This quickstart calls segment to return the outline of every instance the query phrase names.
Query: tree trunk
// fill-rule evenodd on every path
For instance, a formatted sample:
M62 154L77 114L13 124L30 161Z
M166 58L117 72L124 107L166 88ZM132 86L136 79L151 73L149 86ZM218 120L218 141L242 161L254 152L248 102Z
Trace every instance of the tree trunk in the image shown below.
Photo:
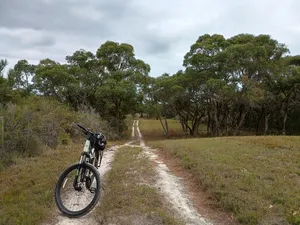
M211 128L210 130L211 122L210 113L208 113L208 117L207 128L207 136L210 137L211 133Z
M288 102L282 102L281 109L282 110L280 110L283 117L282 120L283 121L282 128L282 135L286 135L286 128L287 112L287 106Z
M169 136L169 131L168 122L166 118L167 117L164 118L165 122L166 134L166 136Z
M235 130L234 131L234 136L239 135L240 130L244 123L246 114L247 114L247 112L244 106L243 109L242 108L240 119L238 124Z
M283 121L282 135L286 135L286 124L287 116L287 112L284 112Z
M198 129L200 124L200 121L202 117L201 115L200 117L196 118L192 126L191 132L190 135L193 136L197 136L198 133Z
M226 136L229 136L229 128L228 123L229 125L228 118L228 114L226 114L226 119L225 120L226 126L225 124L226 128Z
M220 125L218 117L217 106L216 102L215 104L215 108L213 114L214 121L215 127L215 136L219 136L220 134Z
M215 124L216 126L214 118L214 112L210 112L209 115L210 113L210 126L211 136L214 137L216 136L216 128Z
M269 120L270 114L265 114L265 119L264 124L265 122L264 127L264 135L267 135L268 130L269 126L268 127L269 123Z
M158 119L159 118L161 125L164 131L164 135L167 136L169 136L168 123L165 117L164 120L164 124L161 117L159 115Z
M187 130L187 128L186 124L188 121L189 120L181 116L180 117L180 123L183 131L186 132Z
M158 118L164 131L164 134L166 134L166 130L164 125L160 116Z
M265 113L265 109L263 108L260 113L256 124L256 135L259 135L259 126L262 118ZM265 121L266 119L266 114L265 116Z

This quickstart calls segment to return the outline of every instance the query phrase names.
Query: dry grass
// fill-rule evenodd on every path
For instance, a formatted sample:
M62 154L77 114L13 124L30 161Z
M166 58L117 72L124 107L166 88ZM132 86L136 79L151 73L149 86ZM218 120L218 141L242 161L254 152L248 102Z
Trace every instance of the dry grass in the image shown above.
M159 120L147 119L141 119L140 122L140 129L143 130L143 137L148 140L162 140L166 138L166 136L164 136L164 132L160 122ZM170 133L170 138L185 138L190 136L187 133L183 131L180 123L179 120L169 119L167 119ZM199 130L200 133L202 134L206 133L206 129L204 125L200 125Z
M0 172L0 225L30 225L39 224L43 221L47 220L51 215L56 206L54 199L54 189L58 178L62 171L71 164L77 162L79 159L82 148L82 142L77 144L73 144L66 146L61 146L56 150L50 150L38 157L33 158L19 159L17 160L16 164L9 167ZM109 144L114 144L114 142L110 142Z
M104 188L104 196L99 207L95 213L96 220L101 224L139 225L141 224L150 225L173 224L171 225L181 224L169 211L164 208L164 201L158 193L155 188L148 185L154 183L154 172L149 161L141 155L141 148L131 148L125 147L117 151L110 173L106 174Z
M54 188L59 175L65 167L75 161L80 153L80 147L77 145L71 145L69 146L63 146L56 150L50 151L38 157L18 160L16 165L11 166L0 173L0 224L14 225L18 224L27 225L39 224L49 213L51 208L55 207L54 204Z
M157 141L150 141L148 144L161 149L168 154L172 155L180 160L181 164L184 168L192 173L195 180L201 187L213 194L222 207L227 211L233 212L239 222L243 224L251 224L269 225L274 224L283 225L287 224L300 225L300 153L299 149L300 143L300 137L267 136L269 137L233 137L171 140Z

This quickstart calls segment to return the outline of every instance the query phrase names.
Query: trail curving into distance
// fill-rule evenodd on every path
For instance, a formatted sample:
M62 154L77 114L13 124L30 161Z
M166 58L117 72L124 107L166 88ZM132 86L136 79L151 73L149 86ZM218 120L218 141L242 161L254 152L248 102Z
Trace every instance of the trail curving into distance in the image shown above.
M143 141L141 132L139 128L139 122L137 119L132 126L137 128L138 138L140 141L140 147L142 147L145 153L151 161L155 162L155 169L157 173L158 177L157 182L155 185L160 192L164 195L167 200L172 206L175 211L182 217L183 221L185 221L187 225L214 225L205 219L197 212L189 198L185 189L183 183L179 177L173 175L165 163L159 160L158 156L155 152L156 150L149 147L145 145L144 141Z
M181 178L173 175L165 163L161 161L156 153L154 153L158 150L146 146L144 141L143 141L141 132L139 128L139 120L134 120L132 127L132 140L123 145L117 145L110 148L104 152L102 163L99 169L100 175L102 180L105 173L109 171L111 167L111 163L113 160L115 152L120 148L125 146L134 147L141 147L143 150L143 154L150 160L154 162L157 179L155 185L154 185L170 204L172 208L182 219L188 225L213 225L212 223L202 217L197 211L190 200ZM95 208L91 212L85 215L79 218L69 218L61 214L58 210L56 215L55 222L49 223L43 223L43 225L94 225L98 223L91 215ZM135 144L137 139L140 142L139 145Z

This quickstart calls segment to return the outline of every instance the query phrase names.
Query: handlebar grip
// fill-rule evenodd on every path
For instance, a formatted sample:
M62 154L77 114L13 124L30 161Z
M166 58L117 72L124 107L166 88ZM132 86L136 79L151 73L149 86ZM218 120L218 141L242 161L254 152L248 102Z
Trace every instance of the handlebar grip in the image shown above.
M86 132L88 132L88 130L79 124L76 124L77 126Z

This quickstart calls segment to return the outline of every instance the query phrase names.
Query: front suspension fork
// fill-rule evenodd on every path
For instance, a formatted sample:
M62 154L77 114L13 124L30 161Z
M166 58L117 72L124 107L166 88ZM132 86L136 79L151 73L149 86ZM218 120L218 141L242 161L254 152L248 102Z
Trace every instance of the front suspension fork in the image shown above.
M76 172L73 183L73 186L75 190L80 191L82 190L82 187L80 186L78 186L78 179L81 168L83 162L85 157L84 156L83 154L80 158L80 159ZM81 176L85 174L85 169L84 169L81 174ZM82 177L80 181L82 182L82 179L84 179L84 177Z

